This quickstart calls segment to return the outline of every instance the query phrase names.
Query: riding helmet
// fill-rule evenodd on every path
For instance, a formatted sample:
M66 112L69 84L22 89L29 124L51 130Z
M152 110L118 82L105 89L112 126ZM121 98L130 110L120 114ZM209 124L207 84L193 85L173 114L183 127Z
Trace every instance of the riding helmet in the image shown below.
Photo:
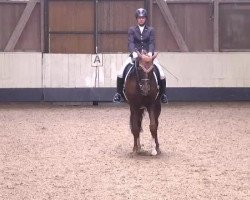
M142 8L140 8L136 10L135 15L136 18L141 17L147 17L147 13L146 9Z

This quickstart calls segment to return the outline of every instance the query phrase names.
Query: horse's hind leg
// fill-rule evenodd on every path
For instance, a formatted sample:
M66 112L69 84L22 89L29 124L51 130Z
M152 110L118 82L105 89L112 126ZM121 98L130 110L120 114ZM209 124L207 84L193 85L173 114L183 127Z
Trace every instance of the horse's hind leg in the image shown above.
M141 150L140 139L141 126L142 120L142 116L143 110L139 109L131 109L130 122L131 127L131 131L133 135L134 139L134 143L133 152L136 153L140 151Z

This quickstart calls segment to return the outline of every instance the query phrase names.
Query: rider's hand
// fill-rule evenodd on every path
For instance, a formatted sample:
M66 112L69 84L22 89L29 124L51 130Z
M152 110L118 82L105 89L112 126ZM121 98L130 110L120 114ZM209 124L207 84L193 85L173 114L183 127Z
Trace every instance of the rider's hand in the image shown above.
M133 59L136 59L138 56L139 55L135 52L133 52L132 55Z

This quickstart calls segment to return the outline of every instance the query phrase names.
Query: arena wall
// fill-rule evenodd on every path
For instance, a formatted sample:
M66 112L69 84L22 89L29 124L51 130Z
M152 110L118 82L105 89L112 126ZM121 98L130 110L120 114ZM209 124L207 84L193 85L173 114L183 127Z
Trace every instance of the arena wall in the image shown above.
M127 58L128 54L102 54L102 66L96 67L92 66L92 54L56 54L26 53L19 53L0 53L0 101L111 101L116 88L116 74L123 62ZM241 101L250 100L250 53L245 52L229 53L173 53L163 52L158 55L158 59L164 68L167 79L168 92L170 101Z

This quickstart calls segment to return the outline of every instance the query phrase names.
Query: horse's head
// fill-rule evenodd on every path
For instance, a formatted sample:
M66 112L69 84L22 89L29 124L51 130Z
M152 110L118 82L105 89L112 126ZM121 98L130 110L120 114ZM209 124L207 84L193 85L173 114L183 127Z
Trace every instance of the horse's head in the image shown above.
M150 90L150 80L148 74L152 71L154 67L153 62L156 57L157 57L158 53L152 56L147 55L146 53L142 52L142 55L139 51L138 53L137 51L139 59L138 60L139 66L142 70L144 72L143 75L140 75L140 87L142 94L142 95L147 96Z
M141 53L137 51L137 52L139 59L138 58L139 62L139 66L143 69L144 72L148 74L153 68L154 67L153 64L154 59L157 57L158 53L157 53L152 56L148 56L150 55L146 54L146 52L142 52L142 55Z

